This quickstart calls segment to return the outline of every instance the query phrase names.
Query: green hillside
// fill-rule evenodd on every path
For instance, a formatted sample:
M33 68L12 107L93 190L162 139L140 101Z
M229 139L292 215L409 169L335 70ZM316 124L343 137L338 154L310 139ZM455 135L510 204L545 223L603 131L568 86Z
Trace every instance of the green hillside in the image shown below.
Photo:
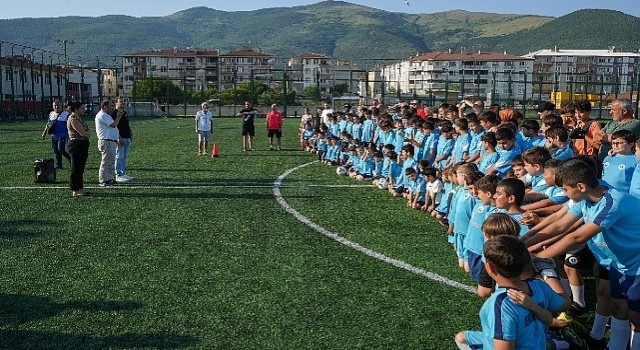
M451 48L457 50L507 51L520 54L556 45L577 48L606 48L612 45L622 49L635 50L640 32L640 19L619 12L606 10L583 10L555 19L549 17L468 12L461 10L419 15L389 12L340 1L325 1L313 5L264 9L254 11L228 12L202 7L191 8L165 17L146 17L140 18L124 16L82 17L64 17L41 19L26 18L22 19L0 20L0 40L61 52L62 48L56 39L71 39L76 43L67 47L71 61L95 64L96 56L111 56L145 50L176 47L217 48L224 52L243 47L251 47L275 54L283 60L299 53L310 52L322 53L338 58L372 63L377 59L401 59L417 53ZM112 58L104 57L100 62L108 62ZM5 44L3 54L9 54Z

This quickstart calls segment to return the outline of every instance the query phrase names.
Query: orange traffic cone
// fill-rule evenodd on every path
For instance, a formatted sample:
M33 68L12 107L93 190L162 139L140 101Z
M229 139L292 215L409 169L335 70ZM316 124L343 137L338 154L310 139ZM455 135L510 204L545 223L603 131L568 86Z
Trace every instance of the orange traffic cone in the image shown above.
M213 157L217 157L215 158L219 157L219 153L217 143L213 143L213 145L211 155Z

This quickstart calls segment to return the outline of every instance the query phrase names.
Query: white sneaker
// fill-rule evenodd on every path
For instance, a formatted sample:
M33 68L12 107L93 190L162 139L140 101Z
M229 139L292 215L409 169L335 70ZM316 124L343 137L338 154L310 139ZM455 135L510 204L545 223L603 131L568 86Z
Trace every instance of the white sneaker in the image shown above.
M122 176L130 181L134 179L134 177L130 176L125 174L125 175Z
M129 181L131 180L125 177L127 175L122 175L124 176L117 176L115 181L118 183L124 183Z

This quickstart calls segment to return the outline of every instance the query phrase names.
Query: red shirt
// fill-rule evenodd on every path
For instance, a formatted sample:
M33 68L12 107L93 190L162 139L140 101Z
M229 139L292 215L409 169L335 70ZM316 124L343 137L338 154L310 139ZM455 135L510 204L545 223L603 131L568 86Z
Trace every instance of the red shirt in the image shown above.
M271 130L275 130L283 128L282 127L282 123L283 117L281 113L272 111L267 114L266 118L267 124L267 128Z

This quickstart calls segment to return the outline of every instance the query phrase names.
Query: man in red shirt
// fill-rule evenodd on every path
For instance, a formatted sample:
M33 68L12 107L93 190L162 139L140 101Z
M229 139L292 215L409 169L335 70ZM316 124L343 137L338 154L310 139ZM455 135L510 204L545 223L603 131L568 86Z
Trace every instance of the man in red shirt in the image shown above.
M417 115L422 119L425 120L426 118L426 114L423 107L422 108L421 102L419 99L415 99L410 102L410 107L414 112Z
M268 134L269 150L274 150L273 143L273 137L275 136L277 139L277 150L281 150L281 145L282 127L283 115L278 111L276 103L271 106L271 110L266 116L266 123Z

